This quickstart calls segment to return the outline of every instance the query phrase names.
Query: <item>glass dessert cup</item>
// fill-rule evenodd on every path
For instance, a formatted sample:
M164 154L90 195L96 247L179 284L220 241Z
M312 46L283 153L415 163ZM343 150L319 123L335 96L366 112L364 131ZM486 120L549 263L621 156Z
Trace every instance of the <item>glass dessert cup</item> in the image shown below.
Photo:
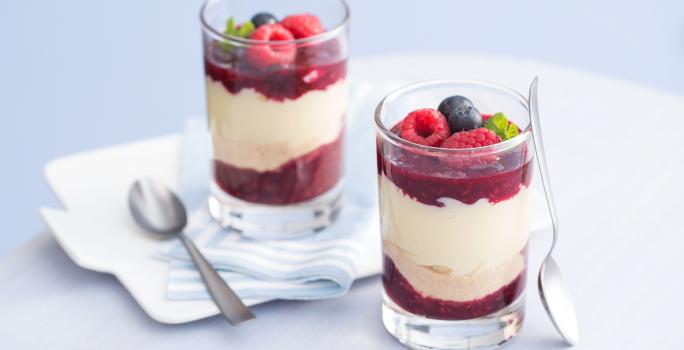
M382 100L376 110L379 199L383 255L383 295L382 318L386 329L401 342L410 347L424 349L454 349L493 348L513 338L520 330L524 316L524 299L530 214L529 187L531 182L533 150L526 99L512 90L490 83L461 80L437 80L412 84L391 93ZM436 108L440 101L451 95L467 96L480 110L484 118L501 111L520 128L518 136L489 146L455 149L424 146L405 140L398 135L398 124L410 112L427 106Z
M253 238L265 233L269 238L290 236L319 230L332 223L343 204L342 154L347 95L346 72L348 52L348 9L343 0L310 0L291 2L272 0L207 0L201 11L208 115L213 151L213 176L209 206L211 214L222 226L251 233ZM228 33L227 19L234 18L239 32L242 21L266 10L281 19L287 16L306 13L316 15L326 30L306 37L270 36L265 39Z

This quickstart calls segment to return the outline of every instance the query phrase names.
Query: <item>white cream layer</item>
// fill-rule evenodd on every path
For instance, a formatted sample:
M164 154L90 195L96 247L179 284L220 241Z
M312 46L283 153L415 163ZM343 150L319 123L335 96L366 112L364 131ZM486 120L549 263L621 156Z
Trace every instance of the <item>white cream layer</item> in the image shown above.
M510 199L493 204L484 198L469 206L455 199L445 198L438 200L445 205L441 207L423 204L407 196L384 175L379 177L380 207L383 239L396 246L412 261L418 265L445 271L457 276L476 275L481 272L499 268L519 255L527 243L529 234L530 207L527 188L522 187L519 193Z
M334 141L340 134L344 125L344 117L346 113L347 95L346 80L340 80L323 91L315 90L306 93L295 100L273 101L253 89L243 89L236 94L231 94L222 84L207 77L206 84L208 113L214 148L214 158L238 167L264 171L276 169L291 159L296 158L312 151L322 145Z

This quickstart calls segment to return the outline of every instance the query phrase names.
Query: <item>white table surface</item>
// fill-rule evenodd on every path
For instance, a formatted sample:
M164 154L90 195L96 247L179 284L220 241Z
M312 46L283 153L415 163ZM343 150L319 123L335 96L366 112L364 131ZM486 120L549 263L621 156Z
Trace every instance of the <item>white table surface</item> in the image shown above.
M684 165L680 139L684 100L679 96L537 62L510 61L477 56L416 56L356 59L351 74L368 79L454 77L474 77L501 82L523 92L534 74L540 74L540 99L547 150L562 227L561 240L556 256L575 296L580 322L580 349L676 349L684 342L683 323L678 315L684 310L684 275L681 271L681 247L684 241L680 215L682 208ZM275 302L256 307L257 322L231 329L218 317L183 325L166 327L149 319L112 277L83 270L71 263L52 239L45 233L0 261L0 348L111 349L142 347L153 349L269 349L274 348L381 349L400 348L383 329L379 318L380 286L377 276L357 283L348 295L338 299L315 302ZM526 327L509 349L553 349L562 347L544 316L534 289L529 289ZM534 274L549 237L541 233L532 240L530 263ZM535 277L531 276L528 287L533 287Z

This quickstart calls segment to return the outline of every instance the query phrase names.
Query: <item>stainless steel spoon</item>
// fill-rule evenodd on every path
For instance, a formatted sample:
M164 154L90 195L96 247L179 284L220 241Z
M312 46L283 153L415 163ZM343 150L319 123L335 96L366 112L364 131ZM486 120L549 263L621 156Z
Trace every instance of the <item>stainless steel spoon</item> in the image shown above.
M533 140L536 154L537 162L539 166L546 199L552 221L553 231L553 241L548 253L539 271L538 284L539 293L543 304L553 324L568 345L576 345L578 341L578 328L575 308L569 293L562 280L560 269L552 257L552 253L557 243L559 226L557 214L551 189L549 174L546 161L541 128L539 117L537 89L538 77L534 78L530 88L528 105L530 113Z
M148 231L164 237L178 237L186 248L201 276L213 300L227 321L233 326L255 317L239 298L212 267L191 240L182 231L187 223L187 216L185 208L179 198L169 189L161 183L152 179L145 178L136 181L132 186L129 192L129 207L136 222Z

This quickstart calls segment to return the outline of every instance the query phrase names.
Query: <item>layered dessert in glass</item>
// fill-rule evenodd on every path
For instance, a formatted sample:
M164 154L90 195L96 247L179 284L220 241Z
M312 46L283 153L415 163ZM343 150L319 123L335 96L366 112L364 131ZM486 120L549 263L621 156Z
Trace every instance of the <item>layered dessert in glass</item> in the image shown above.
M508 89L489 83L455 80L441 80L414 84L393 92L382 101L376 110L378 175L383 255L383 280L384 293L383 320L387 329L401 341L411 346L448 349L488 347L505 342L517 333L522 323L530 213L529 188L531 182L533 147L530 141L529 118L525 98Z
M304 1L293 3L271 0L218 0L206 2L201 14L204 31L204 62L209 123L213 147L213 178L210 208L213 216L224 225L241 230L281 231L285 234L324 227L331 222L341 205L342 150L347 94L346 72L347 62L347 7L342 0Z

